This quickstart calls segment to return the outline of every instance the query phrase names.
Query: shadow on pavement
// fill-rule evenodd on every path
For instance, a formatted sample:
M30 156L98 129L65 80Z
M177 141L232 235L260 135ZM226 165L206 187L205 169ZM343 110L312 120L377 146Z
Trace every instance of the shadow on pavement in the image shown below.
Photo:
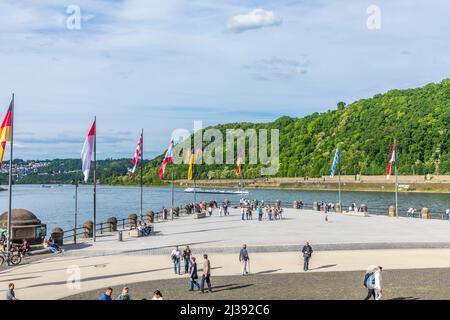
M322 269L329 268L337 266L337 264L332 264L328 265L325 265L314 268L308 269L311 270L317 270Z

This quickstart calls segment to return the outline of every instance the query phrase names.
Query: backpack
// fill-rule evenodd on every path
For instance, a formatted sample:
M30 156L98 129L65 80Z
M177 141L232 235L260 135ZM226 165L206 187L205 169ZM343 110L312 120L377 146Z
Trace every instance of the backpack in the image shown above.
M370 272L365 274L364 281L363 283L364 287L369 288L373 288L373 287L375 284L375 279L374 272Z

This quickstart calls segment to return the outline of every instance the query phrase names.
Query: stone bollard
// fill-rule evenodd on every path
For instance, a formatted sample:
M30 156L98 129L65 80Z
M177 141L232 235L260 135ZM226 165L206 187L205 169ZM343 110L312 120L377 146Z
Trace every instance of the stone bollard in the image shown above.
M147 211L146 215L147 219L147 223L154 223L154 213L151 209L150 211Z
M137 214L135 214L131 213L129 216L129 222L130 226L135 227L137 226Z
M295 200L293 203L293 208L295 209L299 209L300 207L299 201Z
M395 217L396 215L396 208L394 206L390 206L388 210L388 215L391 217Z
M84 222L83 226L84 230L84 237L87 238L93 237L93 221L89 221L91 220Z
M64 232L61 228L57 227L52 229L51 236L54 242L55 243L59 245L63 245Z
M361 204L360 208L361 212L368 213L368 206L365 204Z
M111 217L107 219L108 226L109 228L109 232L112 232L117 231L117 219L115 217Z
M180 212L180 208L179 207L175 207L171 210L173 210L173 214L178 217L179 217Z
M313 211L317 211L318 207L318 204L315 200L312 205L312 209Z
M184 204L184 213L185 215L189 215L190 213L190 207L187 203L185 206Z
M276 200L276 206L275 204L276 208L281 208L281 201L280 200Z
M342 213L342 208L340 203L336 203L335 206L335 212L338 213Z
M424 219L430 219L431 217L430 210L427 208L422 208L421 213L421 218Z

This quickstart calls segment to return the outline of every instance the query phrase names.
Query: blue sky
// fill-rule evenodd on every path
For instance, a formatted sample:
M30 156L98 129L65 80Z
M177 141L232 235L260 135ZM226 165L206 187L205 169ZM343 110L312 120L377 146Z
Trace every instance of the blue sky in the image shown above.
M95 114L98 119L98 158L132 157L140 128L145 130L145 152L148 158L163 152L175 127L192 129L194 120L202 120L205 125L241 121L271 121L282 115L299 116L334 108L340 99L348 103L394 88L408 88L442 80L450 76L450 30L449 26L450 4L448 0L413 1L409 0L383 1L345 0L210 1L202 0L125 0L119 1L65 0L1 0L0 5L0 109L2 117L9 103L11 91L16 93L15 157L28 159L79 157L85 136ZM81 30L71 30L66 27L67 7L73 4L81 8ZM381 29L367 29L367 7L376 4L381 10Z

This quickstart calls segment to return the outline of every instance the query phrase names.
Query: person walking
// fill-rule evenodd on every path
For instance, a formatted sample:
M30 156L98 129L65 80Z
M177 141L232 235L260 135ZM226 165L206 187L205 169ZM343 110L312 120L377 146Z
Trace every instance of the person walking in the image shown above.
M198 279L198 276L196 258L194 257L191 258L190 273L190 286L189 291L193 291L194 287L194 285L196 286L198 290L200 290L200 286L196 280Z
M260 207L258 209L258 220L261 221L262 221L263 213L263 209L264 208Z
M191 253L192 253L190 248L188 244L183 252L184 265L185 273L185 274L189 273L189 268Z
M201 289L200 293L204 293L204 286L205 282L207 283L209 292L212 292L210 276L211 276L211 272L210 268L211 268L210 262L207 254L204 254L203 256L204 260L203 265L203 272L200 289Z
M239 254L239 260L242 264L243 265L242 270L242 275L245 275L249 273L249 257L246 244L244 244Z
M171 258L173 263L174 271L175 274L177 274L181 275L181 270L180 272L181 264L181 253L177 245L174 250L173 250L171 254Z
M244 218L245 213L245 209L243 205L241 207L241 212L242 220L246 220Z
M302 249L303 256L304 260L304 270L305 272L309 270L309 262L311 258L313 251L312 247L310 246L309 242L306 242L305 246Z
M382 275L381 277L382 270L382 266L378 266L378 267L374 274L374 278L375 282L374 286L375 296L375 300L381 300L382 298Z
M374 300L381 300L382 296L381 279L382 266L370 266L367 270L365 274L364 281L364 285L367 289L368 291L367 296L363 299L365 300L369 300L372 296Z

